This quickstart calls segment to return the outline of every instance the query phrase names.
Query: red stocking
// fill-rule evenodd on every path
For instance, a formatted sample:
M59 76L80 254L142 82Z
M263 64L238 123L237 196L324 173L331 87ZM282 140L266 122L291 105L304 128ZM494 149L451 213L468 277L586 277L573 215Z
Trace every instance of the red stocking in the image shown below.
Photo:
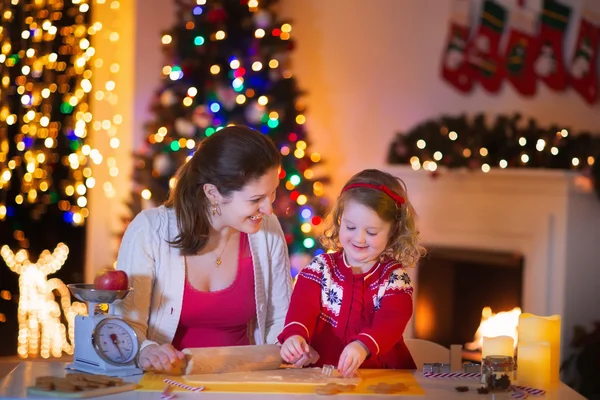
M483 5L483 8L479 26L477 32L470 42L467 50L468 60L473 68L473 75L487 91L494 93L498 91L501 85L504 74L504 70L499 48L500 41L503 33L506 19L506 9L492 0L486 0Z
M583 14L580 25L578 37L575 48L576 50L570 68L570 84L588 103L592 104L596 101L597 95L597 85L598 81L597 64L600 29L597 23L598 21L592 13L586 9Z
M468 0L457 0L454 5L454 12L450 23L448 39L442 58L442 77L458 90L464 93L468 93L472 88L472 81L469 75L470 67L466 61L466 55L465 50L469 32L468 21L468 10L469 4Z
M539 42L539 48L534 67L537 76L549 87L560 92L565 89L567 82L566 70L564 65L563 44L565 31L567 27L571 11L569 7L561 4L553 0L544 0L544 8L542 12L540 33L538 38Z
M536 90L536 78L533 67L533 58L537 51L537 40L535 36L536 20L536 13L523 7L518 7L511 11L509 36L505 56L505 70L508 81L513 85L518 92L525 96L532 96Z

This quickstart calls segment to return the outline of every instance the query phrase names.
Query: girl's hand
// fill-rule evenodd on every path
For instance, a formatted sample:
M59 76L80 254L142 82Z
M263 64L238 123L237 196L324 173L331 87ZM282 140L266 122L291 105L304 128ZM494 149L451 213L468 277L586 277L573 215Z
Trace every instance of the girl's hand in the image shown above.
M304 355L308 355L310 352L310 348L305 339L301 336L297 335L293 335L286 339L281 348L280 353L283 360L291 364L295 364L300 361Z
M139 354L138 365L145 371L153 371L158 373L177 374L181 374L181 370L185 359L185 355L181 351L177 350L170 344L166 344L160 345L155 344L145 347Z
M311 364L315 364L318 360L320 356L313 348L309 346L309 353L307 354L303 354L301 358L295 363L293 364L297 367L303 367Z
M364 345L358 341L353 341L346 346L342 352L339 360L338 367L338 372L345 377L349 377L353 375L364 361L368 355L368 351Z

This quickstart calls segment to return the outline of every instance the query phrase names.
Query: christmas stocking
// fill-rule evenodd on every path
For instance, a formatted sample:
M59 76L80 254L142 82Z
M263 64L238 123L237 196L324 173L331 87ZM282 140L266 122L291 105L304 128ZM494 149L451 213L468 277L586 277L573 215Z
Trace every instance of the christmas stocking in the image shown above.
M566 88L567 78L564 62L563 49L564 34L567 27L571 11L569 7L561 4L554 0L544 0L544 5L541 18L541 26L538 38L539 42L539 47L534 67L537 76L549 87L560 92Z
M504 30L506 19L506 9L492 0L486 0L483 5L483 8L478 29L468 46L467 53L468 61L473 69L473 77L479 81L484 88L490 92L494 93L498 91L501 85L504 74L504 70L499 49L500 41Z
M599 27L600 15L597 0L588 0L587 3L590 7L586 7L583 13L579 29L578 37L575 48L575 53L570 68L570 85L578 92L579 92L588 103L592 104L596 101L597 95L597 86L598 80L597 63L599 47L600 25ZM595 10L591 9L592 3L596 4Z
M535 37L537 20L536 13L531 10L524 7L518 7L511 11L510 20L509 36L504 58L504 64L506 76L508 80L515 88L520 93L525 96L531 96L535 93L536 87L536 78L533 67L533 58L537 51L537 38Z
M456 0L454 4L454 9L449 28L449 35L443 56L442 65L442 77L457 89L462 92L466 93L470 91L473 85L469 73L470 68L466 60L466 55L465 50L469 32L468 21L469 0Z

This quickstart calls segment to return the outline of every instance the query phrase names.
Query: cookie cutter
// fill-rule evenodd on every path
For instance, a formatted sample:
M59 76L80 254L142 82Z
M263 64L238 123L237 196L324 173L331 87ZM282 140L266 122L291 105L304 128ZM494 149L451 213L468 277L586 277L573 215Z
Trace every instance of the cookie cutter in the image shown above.
M481 372L481 364L477 363L467 362L465 363L463 363L463 371L461 372L468 373L477 373Z
M331 376L332 372L334 371L335 367L332 365L324 364L320 373L327 376Z
M424 363L423 366L422 370L425 374L425 372L438 373L450 373L451 367L450 369L450 364L444 363Z

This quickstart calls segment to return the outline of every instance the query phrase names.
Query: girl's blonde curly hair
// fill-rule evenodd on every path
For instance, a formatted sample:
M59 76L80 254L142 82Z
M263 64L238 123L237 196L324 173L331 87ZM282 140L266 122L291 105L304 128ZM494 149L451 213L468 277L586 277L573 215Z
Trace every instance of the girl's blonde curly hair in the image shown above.
M412 267L416 266L420 258L426 254L425 248L420 245L419 232L416 227L415 222L416 213L408 199L406 186L402 180L388 173L374 169L366 169L353 176L345 185L329 217L329 224L320 240L325 248L337 251L342 249L339 239L339 234L341 219L346 205L350 200L363 205L375 211L382 220L391 223L390 233L386 249L380 254L380 259L388 257L395 259L405 267ZM369 187L355 187L345 190L348 186L361 183L379 186L383 185L397 195L404 199L404 204L400 204L382 190Z

